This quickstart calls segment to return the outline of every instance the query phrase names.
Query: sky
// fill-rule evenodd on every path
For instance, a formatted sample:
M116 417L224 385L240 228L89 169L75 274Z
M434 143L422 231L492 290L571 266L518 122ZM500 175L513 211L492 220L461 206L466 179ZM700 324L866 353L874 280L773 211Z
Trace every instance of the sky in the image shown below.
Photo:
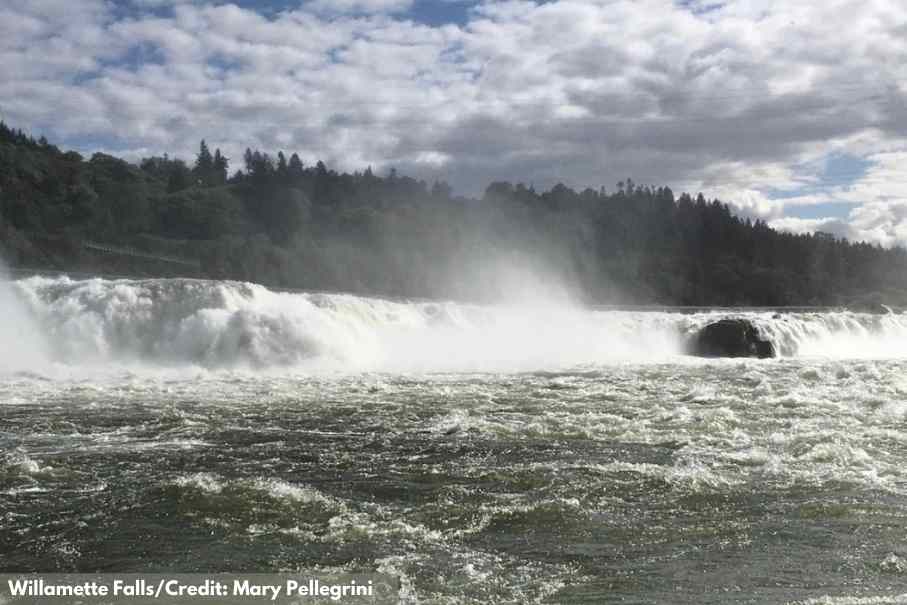
M886 246L907 244L907 1L894 0L306 0L4 0L0 5L0 120L86 154L100 150L133 160L166 152L191 161L201 139L223 150L237 169L245 147L298 153L308 165L320 159L338 170L391 170L430 181L445 180L463 195L479 195L492 180L508 180L547 189L557 183L613 191L622 179L723 199L741 216L760 218L777 228L801 232L818 230Z

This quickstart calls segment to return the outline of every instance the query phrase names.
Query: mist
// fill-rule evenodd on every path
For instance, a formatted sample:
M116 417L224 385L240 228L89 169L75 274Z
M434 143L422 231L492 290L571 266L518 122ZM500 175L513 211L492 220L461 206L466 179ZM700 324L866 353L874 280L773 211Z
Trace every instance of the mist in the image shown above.
M4 345L0 354L0 372L5 372L31 370L45 363L47 359L47 348L40 329L22 299L20 290L12 280L5 263L0 258L0 342Z

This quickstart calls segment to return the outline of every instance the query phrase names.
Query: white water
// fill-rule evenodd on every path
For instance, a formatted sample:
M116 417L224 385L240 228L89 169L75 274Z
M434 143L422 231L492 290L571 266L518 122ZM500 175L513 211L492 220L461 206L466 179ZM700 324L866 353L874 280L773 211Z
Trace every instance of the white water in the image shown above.
M42 332L19 295L19 291L13 283L7 280L5 267L0 263L0 371L16 371L32 369L47 364L46 347L42 337Z
M404 302L337 294L276 293L254 284L189 280L84 280L32 277L0 290L0 304L4 317L0 339L7 344L4 365L33 366L43 358L41 341L52 342L51 360L69 365L124 363L217 367L297 367L351 370L485 370L498 371L546 369L625 362L678 360L687 339L706 323L729 316L750 318L785 357L860 358L899 358L907 356L907 316L892 314L880 316L847 312L800 313L744 312L679 313L589 310L563 304L520 304L484 306L444 302Z
M0 504L13 531L7 558L25 569L153 568L170 564L175 548L203 566L222 565L225 543L235 559L266 572L310 563L323 570L344 561L401 577L406 602L492 603L637 601L690 603L723 602L731 595L755 602L898 603L905 571L902 550L907 489L907 348L904 316L849 313L702 312L690 314L591 310L551 303L498 306L392 301L344 295L275 293L251 284L181 280L83 280L33 278L10 283L1 299L3 362L0 372L0 421ZM682 355L684 341L705 323L729 316L750 318L785 356L779 360L701 360ZM98 527L116 528L118 545L146 539L151 530L169 539L147 541L146 551L100 553ZM443 373L395 375L414 369ZM513 376L506 371L546 370Z

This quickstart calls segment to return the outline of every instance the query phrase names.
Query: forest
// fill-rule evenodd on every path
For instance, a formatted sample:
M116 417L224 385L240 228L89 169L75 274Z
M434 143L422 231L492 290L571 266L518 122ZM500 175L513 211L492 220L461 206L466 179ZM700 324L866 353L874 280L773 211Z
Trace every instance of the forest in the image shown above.
M321 162L306 166L298 156L248 149L231 175L231 161L202 141L192 163L164 156L146 158L135 164L99 152L87 158L0 123L0 254L11 269L133 276L178 276L253 281L275 288L338 291L385 296L479 300L519 297L530 290L558 289L585 303L705 306L907 305L907 252L824 235L776 232L764 222L736 217L725 203L625 180L607 192L605 188L577 191L560 183L545 192L520 183L492 182L480 198L457 197L445 182L428 183L396 173L336 172Z

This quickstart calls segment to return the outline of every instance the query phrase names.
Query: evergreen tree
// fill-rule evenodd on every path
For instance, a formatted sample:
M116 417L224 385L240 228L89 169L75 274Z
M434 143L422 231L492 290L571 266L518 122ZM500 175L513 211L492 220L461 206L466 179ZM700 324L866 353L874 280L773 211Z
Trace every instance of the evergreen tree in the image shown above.
M167 191L171 193L183 190L191 186L193 176L187 165L181 160L175 160L168 165L167 187Z
M204 186L209 186L213 184L214 179L214 159L205 141L204 139L200 143L199 151L197 155L195 164L192 172L197 184Z
M304 169L303 164L297 153L293 153L290 158L288 166L288 172L290 180L295 182L301 179L304 174Z
M8 259L25 266L73 269L82 261L74 251L59 252L67 237L126 243L152 241L204 261L198 275L254 280L269 284L322 289L358 289L407 296L469 297L495 289L486 266L496 253L523 260L561 278L591 301L699 305L876 304L882 302L907 305L907 250L847 241L831 234L800 235L775 231L765 221L736 217L728 205L702 195L676 194L667 187L654 188L625 179L610 196L603 188L578 191L559 183L547 191L502 181L489 184L482 202L455 197L449 185L440 181L431 185L393 172L382 178L368 168L361 174L336 173L321 162L306 170L297 154L272 156L250 148L243 153L244 167L224 186L229 162L218 149L212 156L203 140L193 166L166 156L145 158L136 166L105 154L96 154L88 161L0 122L0 227ZM161 267L130 266L122 259L104 257L84 269L155 274Z
M222 155L219 147L215 152L212 167L212 184L218 186L226 184L229 167L229 159Z
M254 165L254 159L252 150L247 147L244 153L244 157L245 171L247 175L251 175L253 171Z
M283 151L279 151L277 164L276 171L277 178L282 182L287 182L289 174L288 165L286 158Z

